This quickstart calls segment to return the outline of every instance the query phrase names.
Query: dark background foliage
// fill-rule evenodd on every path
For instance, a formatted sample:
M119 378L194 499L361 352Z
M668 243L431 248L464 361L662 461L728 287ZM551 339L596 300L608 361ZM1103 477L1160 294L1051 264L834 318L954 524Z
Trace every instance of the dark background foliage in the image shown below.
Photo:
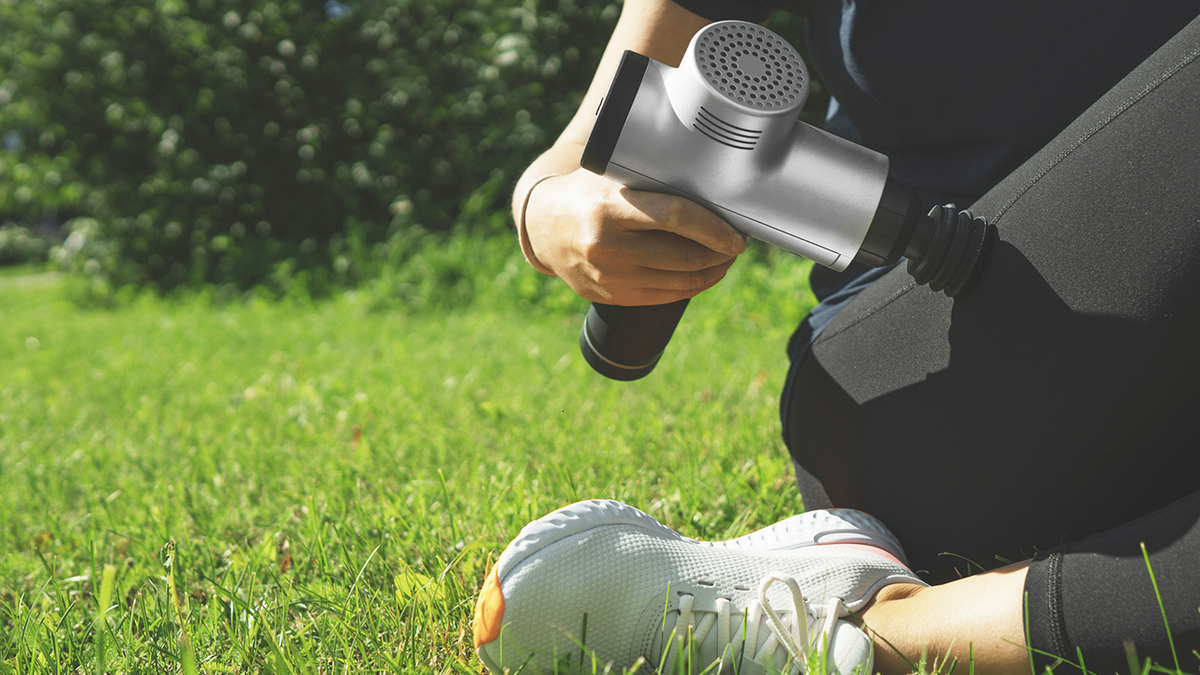
M415 233L434 231L502 232L508 226L508 195L518 175L573 114L619 12L618 3L572 0L130 0L37 0L0 2L0 132L0 219L26 225L65 221L71 234L56 255L60 262L115 285L151 285L162 290L206 284L239 288L304 284L311 293L357 284L414 247ZM794 35L800 26L786 20L772 27Z

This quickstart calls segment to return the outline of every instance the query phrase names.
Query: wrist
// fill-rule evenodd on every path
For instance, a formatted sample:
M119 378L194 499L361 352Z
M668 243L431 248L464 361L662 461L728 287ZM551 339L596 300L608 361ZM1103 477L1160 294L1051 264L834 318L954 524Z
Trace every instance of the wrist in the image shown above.
M550 173L538 177L532 181L529 187L525 192L516 211L516 227L523 255L529 264L541 273L551 276L558 276L539 260L533 250L526 226L527 213L530 199L537 187L549 179L559 177L558 173Z

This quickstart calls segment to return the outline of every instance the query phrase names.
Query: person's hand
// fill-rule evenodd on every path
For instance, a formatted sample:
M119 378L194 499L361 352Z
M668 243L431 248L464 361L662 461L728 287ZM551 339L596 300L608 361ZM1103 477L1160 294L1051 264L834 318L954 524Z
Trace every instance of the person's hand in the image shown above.
M589 301L628 306L664 304L697 295L722 279L738 254L745 250L745 237L708 209L688 200L664 194L632 190L583 169L539 182L530 194L525 211L525 223L531 249L540 264L564 280L581 296Z

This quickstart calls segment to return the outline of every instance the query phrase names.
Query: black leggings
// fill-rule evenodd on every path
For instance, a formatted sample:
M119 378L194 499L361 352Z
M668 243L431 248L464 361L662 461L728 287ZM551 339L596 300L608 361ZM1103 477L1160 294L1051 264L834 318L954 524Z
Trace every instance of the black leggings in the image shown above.
M972 206L972 211L995 225L998 234L987 265L973 289L953 300L918 286L899 268L866 288L835 317L800 364L786 398L787 433L806 507L850 506L877 516L897 532L915 569L933 583L1034 556L1027 586L1033 648L1075 659L1079 647L1090 671L1129 672L1122 643L1131 638L1141 656L1174 665L1139 544L1146 542L1184 670L1196 672L1200 643L1200 302L1200 24L1198 19L1140 66L1040 152Z

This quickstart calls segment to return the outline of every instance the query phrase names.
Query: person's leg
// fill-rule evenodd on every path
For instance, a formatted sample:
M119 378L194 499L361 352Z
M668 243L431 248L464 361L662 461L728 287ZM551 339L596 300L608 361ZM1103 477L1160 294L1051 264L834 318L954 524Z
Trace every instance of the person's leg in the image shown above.
M813 343L846 305L861 291L888 273L895 265L885 268L871 269L860 263L852 263L850 267L838 274L815 264L810 274L810 284L818 303L803 320L789 340L788 349L789 358L793 364L802 363ZM797 484L806 510L829 508L832 504L821 483L800 464L794 462ZM789 370L780 404L785 440L789 435L789 420L790 394L797 370L793 367Z
M1039 673L1056 662L1045 654L1057 655L1077 665L1079 652L1084 656L1084 666L1091 672L1127 672L1127 642L1139 659L1152 658L1157 664L1196 673L1200 660L1195 651L1200 645L1200 587L1195 566L1200 559L1200 491L1153 514L1100 535L1041 554L1030 565L1025 584L1029 609L1029 643L1036 651ZM1054 671L1063 675L1079 671L1059 665Z
M804 478L823 485L833 505L859 508L887 522L906 547L913 567L933 583L1036 555L1024 580L1031 648L1075 660L1078 647L1092 672L1122 670L1124 641L1171 667L1171 646L1137 544L1146 543L1183 669L1193 669L1200 644L1200 578L1194 567L1200 548L1200 481L1194 467L1200 423L1200 215L1200 19L1131 74L1035 157L972 207L996 227L999 237L977 286L953 300L914 286L900 269L867 288L830 323L800 366L788 407L788 444ZM1077 545L1060 545L1108 530Z
M1078 674L1080 664L1090 673L1128 673L1127 649L1135 653L1139 671L1145 658L1181 672L1194 672L1200 664L1200 617L1194 568L1200 556L1200 492L1157 512L1095 537L1044 553L1034 559L930 587L899 585L884 587L859 616L876 639L874 666L882 675L905 675L924 652L945 660L957 659L960 667L982 675L1030 675L1045 672L1048 667L1061 675Z
M1023 558L1160 508L1196 490L1193 440L1200 436L1200 348L1200 135L1200 24L1193 23L1018 171L974 205L972 211L996 225L999 237L976 287L954 300L916 286L898 269L861 292L826 328L799 369L788 407L789 446L797 463L823 483L833 505L859 508L886 521L905 544L914 567L932 581L947 580L972 570Z

